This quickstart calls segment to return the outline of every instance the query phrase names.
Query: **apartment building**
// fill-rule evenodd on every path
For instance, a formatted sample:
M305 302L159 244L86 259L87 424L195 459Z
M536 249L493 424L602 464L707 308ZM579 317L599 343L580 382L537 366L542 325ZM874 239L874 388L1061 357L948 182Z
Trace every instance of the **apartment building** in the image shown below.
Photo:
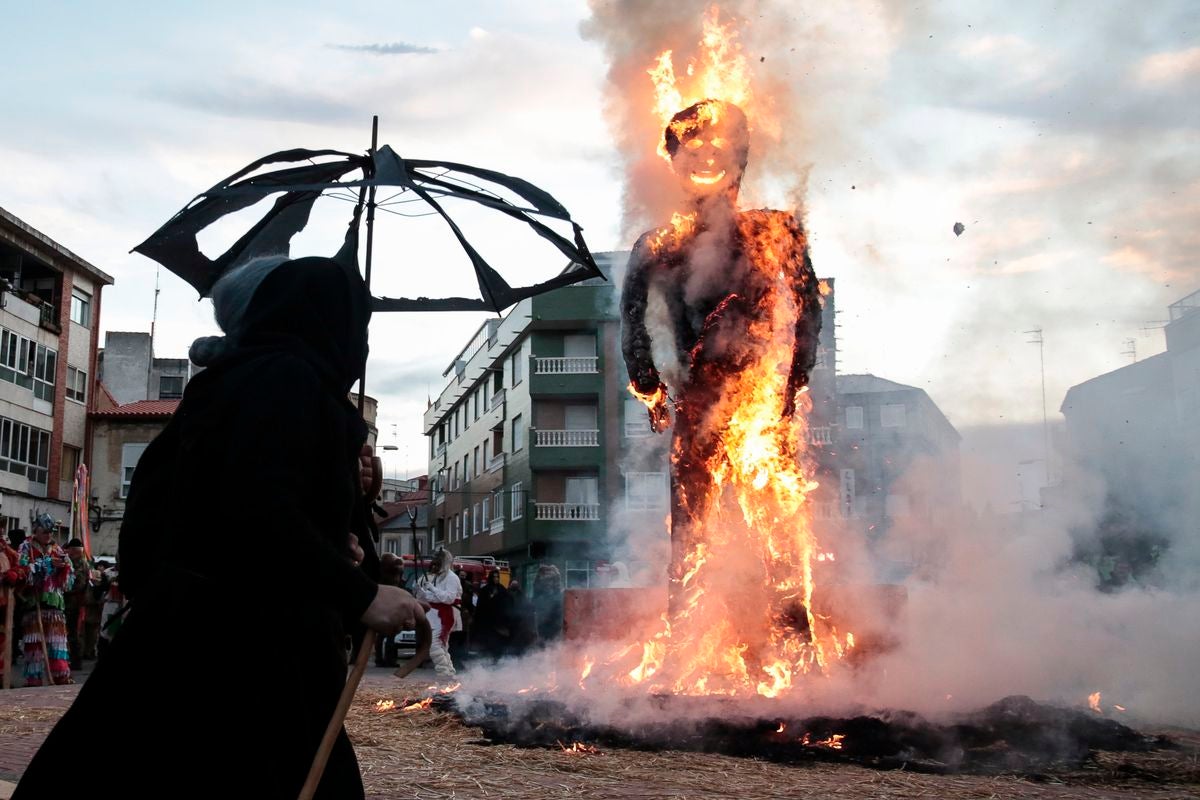
M28 528L32 513L45 511L62 520L65 536L69 534L74 475L79 463L89 463L88 409L93 400L92 381L95 371L102 289L114 282L110 275L0 207L0 492L3 496L0 512L6 526Z

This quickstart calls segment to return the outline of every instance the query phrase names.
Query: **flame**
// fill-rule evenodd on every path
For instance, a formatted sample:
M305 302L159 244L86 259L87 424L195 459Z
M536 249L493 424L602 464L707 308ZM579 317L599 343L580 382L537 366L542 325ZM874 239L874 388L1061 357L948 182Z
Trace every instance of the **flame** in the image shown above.
M380 700L377 702L375 707L377 712L385 712L393 710L396 704L394 700L389 699L387 700Z
M1101 692L1096 691L1088 696L1088 705L1091 710L1097 713L1102 713L1102 710L1100 706Z
M784 722L780 722L778 727L776 731L776 733L782 733L784 732L786 728L786 724Z
M1116 710L1123 713L1127 710L1125 707L1118 704L1114 704L1113 707Z
M843 741L846 735L840 734L834 734L822 740L812 740L810 733L805 733L800 740L800 745L808 747L820 747L828 749L839 750L843 749Z
M592 656L589 655L585 657L585 661L580 678L578 683L581 689L585 688L584 683L588 676L591 674L595 661Z
M601 751L595 746L579 742L574 742L569 746L565 745L560 741L556 742L564 753L581 754L599 754Z
M717 99L737 105L749 115L755 109L758 124L777 136L777 124L767 118L763 109L757 108L751 88L751 72L740 42L735 19L722 23L719 6L713 4L703 18L701 35L695 55L686 62L684 81L676 74L674 49L662 51L647 70L654 88L653 114L661 121L660 129L666 127L676 113L702 100ZM661 138L658 145L659 156L671 161Z
M433 698L429 697L417 702L413 703L402 708L402 712L409 712L427 709L431 707L433 703Z
M665 386L657 386L654 392L647 394L638 391L632 381L627 388L631 394L648 408L650 417L650 424L653 431L660 434L668 427L670 420L668 409L668 397Z

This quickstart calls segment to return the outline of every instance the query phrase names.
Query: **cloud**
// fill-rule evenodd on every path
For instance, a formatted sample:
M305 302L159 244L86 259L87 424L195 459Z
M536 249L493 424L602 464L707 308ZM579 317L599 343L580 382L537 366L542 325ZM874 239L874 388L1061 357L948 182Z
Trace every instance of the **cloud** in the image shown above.
M316 91L244 77L208 86L190 84L156 88L151 93L155 98L188 109L218 116L273 121L288 121L324 124L354 121L364 116L359 109L343 100Z
M350 52L358 52L376 55L427 54L432 54L440 52L438 49L404 42L394 42L390 43L375 43L354 45L333 43L326 45L328 48Z
M1133 72L1134 80L1144 86L1156 88L1182 83L1186 79L1200 77L1200 47L1194 47L1182 51L1160 52L1146 57L1135 66Z

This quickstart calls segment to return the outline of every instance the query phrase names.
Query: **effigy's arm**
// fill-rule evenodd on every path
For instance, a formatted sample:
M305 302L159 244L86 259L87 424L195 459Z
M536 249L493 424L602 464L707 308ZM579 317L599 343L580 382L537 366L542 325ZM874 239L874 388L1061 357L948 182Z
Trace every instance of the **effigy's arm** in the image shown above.
M822 321L822 310L819 283L810 258L805 234L799 221L792 218L798 250L789 260L796 265L790 276L791 287L798 312L796 321L791 368L789 374L783 415L789 417L795 412L797 395L809 382L812 371L815 365Z
M631 382L630 389L638 399L647 405L652 429L658 432L665 430L670 421L667 412L667 390L653 361L652 342L645 320L652 273L658 262L648 242L653 232L643 235L635 245L629 260L621 292L622 338L622 353Z

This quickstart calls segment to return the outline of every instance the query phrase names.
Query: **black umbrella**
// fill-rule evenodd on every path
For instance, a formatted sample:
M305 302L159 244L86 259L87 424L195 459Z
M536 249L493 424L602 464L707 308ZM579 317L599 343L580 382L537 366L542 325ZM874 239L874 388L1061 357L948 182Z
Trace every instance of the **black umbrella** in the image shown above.
M479 297L372 298L375 311L488 310L498 312L525 298L591 278L603 277L582 236L582 229L555 198L527 181L494 171L455 162L403 159L386 145L362 155L329 150L296 149L278 152L259 159L201 194L133 250L158 262L207 296L218 279L231 267L259 256L290 255L290 240L307 225L314 202L324 194L347 199L346 192L357 190L357 200L342 255L357 263L357 230L368 190L373 201L368 206L368 239L366 280L370 286L370 229L376 187L394 187L413 192L446 222L472 263L478 282ZM570 262L561 274L539 283L513 287L482 257L438 201L444 197L467 200L495 210L525 224L564 255ZM268 212L225 252L211 260L200 251L197 239L199 232L224 216L250 206L271 195L282 193ZM568 222L574 231L572 240L556 232L538 218ZM492 188L504 190L519 199L521 205L508 201ZM286 167L252 175L266 165L292 164Z

